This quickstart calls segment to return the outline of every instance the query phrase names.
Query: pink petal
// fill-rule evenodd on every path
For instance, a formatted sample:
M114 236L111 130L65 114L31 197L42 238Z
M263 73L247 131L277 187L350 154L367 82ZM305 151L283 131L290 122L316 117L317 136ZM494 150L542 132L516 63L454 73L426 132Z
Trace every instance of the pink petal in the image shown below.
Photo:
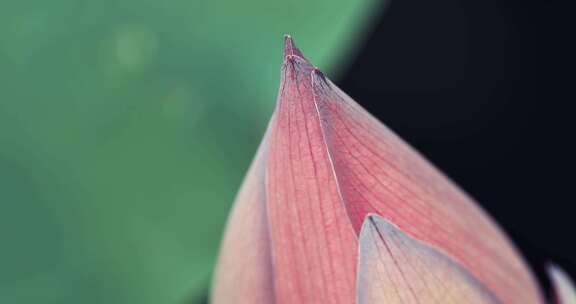
M569 277L563 270L553 264L548 267L548 272L552 282L555 291L556 303L561 304L576 304L576 288L573 283Z
M273 281L268 226L266 215L266 197L264 179L267 144L266 137L260 147L238 195L232 212L229 218L227 230L221 248L221 253L215 273L211 299L213 304L231 304L235 303L266 304L274 303Z
M277 303L353 303L355 295L356 237L342 203L333 169L324 140L313 95L311 75L318 72L304 59L288 38L286 42L286 55L282 73L282 84L276 112L276 121L272 126L267 172L269 221L273 247L276 295Z
M359 244L360 248L358 272L358 304L431 303L467 303L471 304L492 303L498 303L495 297L467 271L447 256L427 245L408 236L392 224L377 215L370 215L365 221L361 229Z
M276 296L278 303L353 303L356 254L351 248L357 247L357 235L367 214L372 213L380 215L414 238L429 244L452 257L505 303L540 303L540 294L531 274L508 240L489 217L469 198L404 142L364 110L326 78L304 58L288 37L275 122L271 127L266 174L267 178L268 210L271 237Z

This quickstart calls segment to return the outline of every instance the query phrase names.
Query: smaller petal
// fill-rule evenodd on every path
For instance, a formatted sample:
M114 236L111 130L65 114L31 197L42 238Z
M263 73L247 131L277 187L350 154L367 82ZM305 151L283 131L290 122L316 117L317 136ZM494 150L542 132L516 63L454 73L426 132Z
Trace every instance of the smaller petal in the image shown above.
M551 264L547 269L553 285L556 299L556 303L561 304L576 304L576 289L573 283L568 275L561 269L555 265Z
M358 287L358 304L399 303L478 303L499 303L495 296L467 271L459 265L451 258L426 244L410 237L386 220L376 215L368 215L361 228L359 244Z

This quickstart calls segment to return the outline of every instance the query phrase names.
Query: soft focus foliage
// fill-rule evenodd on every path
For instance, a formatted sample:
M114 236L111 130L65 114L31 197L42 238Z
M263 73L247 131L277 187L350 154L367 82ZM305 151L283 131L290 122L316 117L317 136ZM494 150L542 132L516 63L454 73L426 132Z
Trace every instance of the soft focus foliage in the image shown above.
M328 67L344 54L367 20L367 13L374 10L374 1L319 0L274 1L264 0L231 1L181 0L152 1L120 0L84 1L8 1L0 3L0 303L176 303L184 301L206 287L227 211L273 107L279 75L282 34L288 32L298 36L300 43L310 49L309 57L320 66Z

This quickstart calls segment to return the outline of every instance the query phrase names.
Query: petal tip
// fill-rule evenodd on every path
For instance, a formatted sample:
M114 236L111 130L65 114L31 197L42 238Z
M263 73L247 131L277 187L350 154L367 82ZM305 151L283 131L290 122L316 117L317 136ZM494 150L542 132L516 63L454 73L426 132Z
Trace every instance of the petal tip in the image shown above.
M362 223L359 234L361 236L367 234L362 232L366 231L371 228L376 226L375 221L378 217L378 215L370 213L368 215L367 213L362 222Z
M553 263L549 263L546 265L546 269L550 278L551 279L554 291L555 302L559 304L576 304L576 288L573 282L568 274L560 267Z
M307 62L307 61L304 56L300 50L295 44L293 39L291 35L285 33L284 38L284 59L286 60L290 58L297 57L302 59Z
M361 230L363 229L367 229L371 227L375 228L373 229L378 229L382 228L386 230L390 230L388 229L393 228L399 229L398 228L393 226L393 224L388 221L381 216L377 214L373 213L370 213L365 216Z

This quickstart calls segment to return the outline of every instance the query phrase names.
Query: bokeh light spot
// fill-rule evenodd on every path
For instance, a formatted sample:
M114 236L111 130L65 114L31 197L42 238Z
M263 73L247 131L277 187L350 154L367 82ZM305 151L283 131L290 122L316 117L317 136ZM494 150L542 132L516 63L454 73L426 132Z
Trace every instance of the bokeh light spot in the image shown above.
M117 63L124 68L129 69L135 69L149 64L154 58L156 54L158 46L157 36L151 31L137 26L126 26L119 29L115 34L114 38L115 58Z

